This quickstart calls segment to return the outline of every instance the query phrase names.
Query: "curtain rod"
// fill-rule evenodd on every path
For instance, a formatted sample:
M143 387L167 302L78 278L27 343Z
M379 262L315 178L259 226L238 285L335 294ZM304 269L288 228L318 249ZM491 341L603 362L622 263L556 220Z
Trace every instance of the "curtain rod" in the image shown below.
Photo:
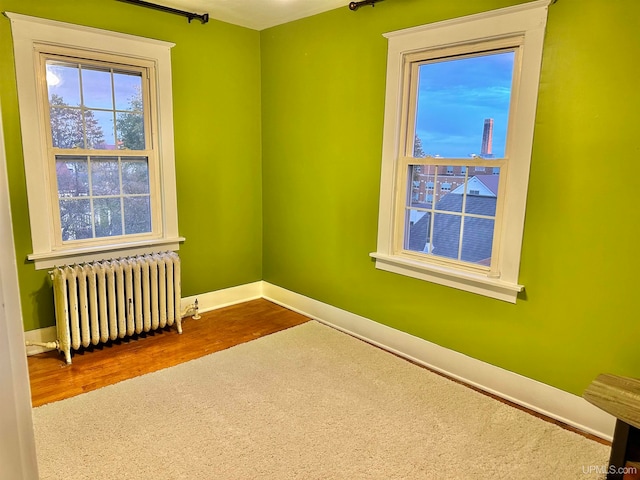
M350 10L354 11L360 8L358 7L371 5L373 8L377 2L381 1L383 0L363 0L361 1L352 1L348 6Z
M203 25L209 21L209 14L207 13L201 15L161 5L156 4L141 0L118 0L118 1L135 5L150 8L169 13L171 13L187 17L190 24L193 19L199 19Z
M361 1L354 1L350 2L348 6L350 10L355 11L360 7L362 6L366 6L370 5L373 7L376 5L374 4L383 0L363 0ZM550 0L549 6L554 4L557 3L558 0Z

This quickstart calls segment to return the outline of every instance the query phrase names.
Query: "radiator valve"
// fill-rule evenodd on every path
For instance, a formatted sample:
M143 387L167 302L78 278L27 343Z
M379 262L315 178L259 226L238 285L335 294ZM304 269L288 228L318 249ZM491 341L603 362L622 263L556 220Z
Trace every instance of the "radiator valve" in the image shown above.
M194 303L187 306L183 311L181 315L181 317L183 317L191 315L193 319L197 320L201 318L200 314L199 316L199 311L198 300L196 299Z
M196 320L201 318L200 314L199 313L198 299L196 297L194 304L195 314L191 317Z

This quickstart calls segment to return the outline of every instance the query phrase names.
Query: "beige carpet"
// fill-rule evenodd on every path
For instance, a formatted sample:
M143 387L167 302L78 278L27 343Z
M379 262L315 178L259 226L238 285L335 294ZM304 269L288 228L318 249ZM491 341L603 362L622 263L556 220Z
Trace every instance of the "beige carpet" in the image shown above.
M606 468L609 448L501 403L316 322L310 322L212 355L63 401L33 409L41 479L349 479L541 479L558 480L604 478L588 472Z

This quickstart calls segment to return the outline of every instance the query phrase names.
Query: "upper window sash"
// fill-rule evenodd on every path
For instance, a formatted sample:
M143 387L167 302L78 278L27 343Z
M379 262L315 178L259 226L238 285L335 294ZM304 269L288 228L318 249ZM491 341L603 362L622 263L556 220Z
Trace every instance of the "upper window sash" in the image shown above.
M83 50L55 47L57 46L37 44L35 48L40 60L37 73L39 85L39 98L45 107L43 112L45 119L44 130L49 132L47 147L59 151L63 149L52 144L48 108L49 98L48 84L46 79L48 76L47 63L57 62L80 65L83 70L88 68L103 69L111 69L117 74L139 75L141 80L140 91L143 108L144 135L145 149L132 149L138 152L157 150L156 138L158 133L151 131L156 128L153 119L157 114L156 102L151 100L157 97L155 83L155 67L153 62L131 59L128 64L116 63L124 58L112 55L95 54L93 59L87 59L91 52L83 56ZM93 154L100 154L100 150L88 147L84 148L73 148L73 152L84 151ZM124 111L113 104L111 109L95 107L99 110ZM83 85L79 83L78 87L82 89ZM80 99L75 99L79 103Z
M521 64L521 47L525 38L521 35L515 35L492 40L477 41L441 48L431 48L403 55L403 74L404 80L402 98L409 100L402 103L401 120L402 118L399 156L413 156L417 113L419 80L419 70L421 66L444 61L461 60L489 54L496 54L510 52L514 52L513 70L509 117L510 123L512 122L512 111L518 92L518 83ZM508 157L508 137L504 157ZM511 131L510 124L507 128L507 132Z

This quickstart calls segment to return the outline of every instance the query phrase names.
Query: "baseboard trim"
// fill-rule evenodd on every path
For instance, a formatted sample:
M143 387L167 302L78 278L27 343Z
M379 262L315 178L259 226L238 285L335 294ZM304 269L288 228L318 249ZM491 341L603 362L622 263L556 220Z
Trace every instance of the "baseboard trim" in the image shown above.
M599 409L580 397L529 378L462 354L361 316L263 281L252 283L183 298L181 302L182 310L198 300L200 313L260 298L268 300L368 342L395 354L462 382L606 440L612 441L615 422L615 418ZM55 326L25 332L26 341L43 342L55 341L56 336ZM46 351L44 347L28 346L26 355L32 355Z
M201 313L252 300L258 299L262 297L262 281L259 281L242 285L182 298L181 303L181 307L183 310L188 306L194 303L196 299L198 300L199 310Z
M615 418L599 409L580 397L548 385L462 354L363 317L274 285L264 282L262 296L266 299L333 327L442 374L559 421L585 432L595 435L608 441L612 441L615 422Z

